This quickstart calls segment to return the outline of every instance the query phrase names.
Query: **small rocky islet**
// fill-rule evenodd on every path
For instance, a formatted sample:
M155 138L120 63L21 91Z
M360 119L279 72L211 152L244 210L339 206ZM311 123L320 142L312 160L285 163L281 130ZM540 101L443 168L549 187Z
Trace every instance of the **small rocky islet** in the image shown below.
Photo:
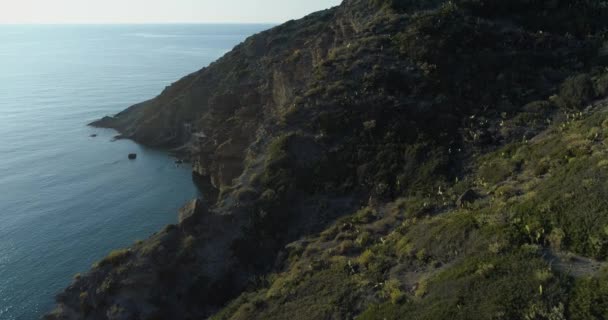
M170 85L157 97L91 124L118 130L122 136L148 146L180 151L193 164L193 176L203 195L180 210L179 221L129 248L112 252L57 296L57 306L46 319L566 319L605 319L608 313L608 122L608 8L604 1L578 0L421 0L345 0L340 6L309 15L252 36L216 62Z

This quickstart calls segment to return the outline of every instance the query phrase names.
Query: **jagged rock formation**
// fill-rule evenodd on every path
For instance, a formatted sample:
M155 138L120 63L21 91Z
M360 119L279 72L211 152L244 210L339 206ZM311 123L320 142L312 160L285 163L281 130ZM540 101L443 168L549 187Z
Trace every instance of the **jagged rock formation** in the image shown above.
M608 215L601 199L608 187L595 177L604 175L605 129L602 99L608 94L607 49L604 33L608 6L602 1L580 0L455 0L345 0L343 4L252 36L215 63L172 84L157 97L92 125L118 129L122 136L147 145L179 149L193 160L193 175L206 196L182 208L180 222L129 249L113 252L57 297L58 308L46 317L50 319L277 319L293 318L306 319L400 319L404 318L435 319L585 319L605 316L608 291L595 270L587 280L565 274L563 268L551 269L551 258L571 252L591 258L598 267L608 254ZM580 179L588 186L585 192L559 181ZM476 197L457 198L473 189Z

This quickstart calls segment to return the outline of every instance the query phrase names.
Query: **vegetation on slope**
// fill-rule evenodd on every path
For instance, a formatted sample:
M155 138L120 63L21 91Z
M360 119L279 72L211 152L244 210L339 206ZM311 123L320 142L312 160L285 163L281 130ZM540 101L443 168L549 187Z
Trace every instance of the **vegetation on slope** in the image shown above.
M464 179L443 188L441 194L434 193L402 197L386 204L365 207L353 214L340 219L325 230L288 245L282 267L266 276L212 319L282 319L288 314L295 319L336 319L448 319L604 319L608 314L608 300L606 250L608 243L608 215L605 202L608 147L604 138L608 133L608 105L603 102L584 113L577 112L554 124L532 140L512 143L486 155L475 157L472 173ZM460 207L454 204L464 188L474 188L480 195L479 199ZM592 263L580 256L592 257L600 263Z
M219 197L207 199L209 210L196 210L190 218L125 251L117 251L79 279L59 297L60 307L50 318L121 318L307 319L602 319L607 317L608 214L606 210L608 121L604 99L608 93L607 55L605 34L607 6L603 1L578 0L454 0L347 0L339 7L291 22L250 38L218 62L178 82L155 99L97 123L120 129L126 136L151 145L181 145L192 151L196 176L218 190Z

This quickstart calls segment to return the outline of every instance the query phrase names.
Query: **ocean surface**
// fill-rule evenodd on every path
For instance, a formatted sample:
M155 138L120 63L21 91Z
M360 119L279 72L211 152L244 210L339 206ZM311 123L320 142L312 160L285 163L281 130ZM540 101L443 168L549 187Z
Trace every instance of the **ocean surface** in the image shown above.
M87 123L107 115L114 114L133 104L156 96L166 86L187 74L204 67L250 35L270 27L266 25L85 25L10 26L0 26L0 320L37 319L52 308L54 296L70 283L74 274L87 271L92 264L114 249L128 246L138 239L144 239L164 226L177 221L177 209L197 194L187 166L178 166L164 151L147 149L130 141L111 141L116 132L86 127ZM139 153L138 159L130 162L126 155L133 152Z

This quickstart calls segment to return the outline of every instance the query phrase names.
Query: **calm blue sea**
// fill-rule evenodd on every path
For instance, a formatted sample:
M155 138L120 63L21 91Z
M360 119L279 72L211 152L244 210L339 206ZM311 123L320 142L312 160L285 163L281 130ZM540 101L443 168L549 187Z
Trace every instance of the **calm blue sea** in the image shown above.
M191 181L189 167L179 167L162 151L147 149L130 141L110 141L117 132L86 127L87 123L103 116L116 113L132 104L154 97L167 85L215 60L250 35L271 26L267 25L102 25L96 26L0 26L0 320L36 319L53 307L53 296L70 283L74 274L87 271L90 266L113 249L127 246L137 239L144 239L167 224L176 222L176 210L197 192ZM129 161L126 154L136 152L140 155L136 161Z

